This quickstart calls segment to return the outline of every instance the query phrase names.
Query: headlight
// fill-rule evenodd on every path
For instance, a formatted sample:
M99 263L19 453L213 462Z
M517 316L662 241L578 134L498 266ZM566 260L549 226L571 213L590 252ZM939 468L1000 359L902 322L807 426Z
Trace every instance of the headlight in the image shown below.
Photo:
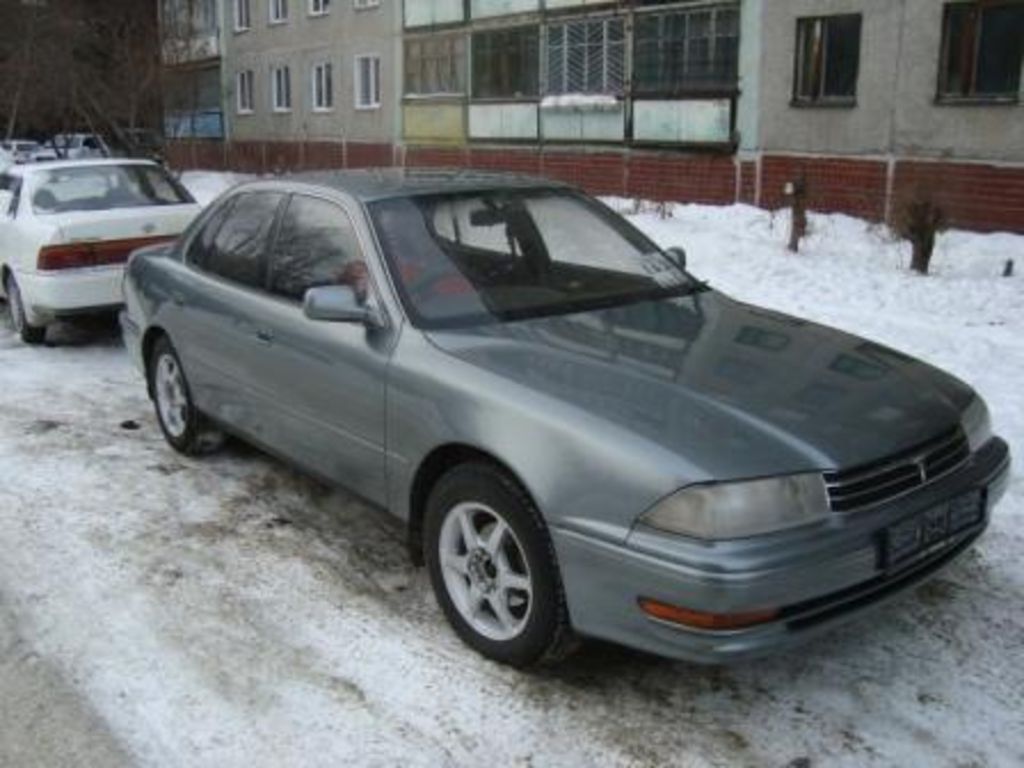
M983 399L976 395L961 417L961 424L967 438L971 451L975 452L993 437L989 411Z
M640 517L644 524L663 531L708 540L737 539L784 530L822 520L829 515L829 505L823 477L818 473L686 488L662 501Z

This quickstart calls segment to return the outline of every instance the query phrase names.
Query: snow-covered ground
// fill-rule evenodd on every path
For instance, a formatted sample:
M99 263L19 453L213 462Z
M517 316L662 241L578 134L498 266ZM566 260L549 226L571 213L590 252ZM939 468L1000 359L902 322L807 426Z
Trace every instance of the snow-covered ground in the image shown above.
M433 602L425 574L409 565L397 525L343 493L331 491L236 443L211 458L187 461L164 445L137 375L108 323L61 327L51 348L26 348L0 325L0 606L19 641L13 650L46 664L103 721L122 751L142 765L197 766L477 765L566 766L840 765L1016 766L1024 763L1024 485L1016 477L990 531L975 550L941 577L867 619L790 654L728 668L698 668L594 643L553 672L523 674L482 661L455 640ZM1024 270L1024 238L950 233L941 242L933 278L906 273L907 252L882 231L850 218L814 216L803 254L785 252L785 221L752 208L677 207L668 221L646 212L633 219L662 243L686 246L694 272L737 297L824 321L890 344L951 370L979 388L991 405L997 429L1024 456L1024 281L998 277L1008 257ZM184 178L205 201L226 185L226 178L205 173Z

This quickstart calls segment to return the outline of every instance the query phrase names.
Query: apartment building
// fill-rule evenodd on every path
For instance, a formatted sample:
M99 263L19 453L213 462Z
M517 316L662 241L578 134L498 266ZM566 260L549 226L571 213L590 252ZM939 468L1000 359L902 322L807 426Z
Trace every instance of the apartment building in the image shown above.
M394 83L397 77L399 6L393 2L377 0L226 0L226 12L231 24L225 34L225 49L230 70L225 95L226 107L231 114L230 138L240 142L259 140L274 142L269 163L274 166L350 164L391 164L399 128Z
M160 0L159 12L162 46L164 113L164 129L169 139L223 139L226 135L223 107L222 71L221 0Z
M955 225L1024 231L1024 114L1021 107L1024 0L437 0L221 0L234 28L224 33L225 110L230 116L224 163L261 170L396 162L412 166L451 165L514 170L556 177L601 193L712 203L743 201L768 207L783 206L785 185L802 181L813 208L850 212L876 220L894 217L905 200L926 192L938 199Z

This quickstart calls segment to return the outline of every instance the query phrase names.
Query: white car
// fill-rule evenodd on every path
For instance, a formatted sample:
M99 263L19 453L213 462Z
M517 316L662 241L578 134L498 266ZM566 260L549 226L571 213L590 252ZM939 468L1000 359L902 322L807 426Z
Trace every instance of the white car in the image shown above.
M201 210L187 191L160 166L147 160L102 160L66 161L12 166L0 173L0 281L14 328L26 343L42 343L46 327L58 318L115 309L122 304L121 285L124 265L132 250L176 239Z
M1 142L2 148L12 155L16 163L22 164L34 161L32 156L42 148L39 143L31 140L17 139Z
M53 137L52 144L63 159L84 159L110 157L112 153L100 135L85 133L73 133L71 134L59 134Z

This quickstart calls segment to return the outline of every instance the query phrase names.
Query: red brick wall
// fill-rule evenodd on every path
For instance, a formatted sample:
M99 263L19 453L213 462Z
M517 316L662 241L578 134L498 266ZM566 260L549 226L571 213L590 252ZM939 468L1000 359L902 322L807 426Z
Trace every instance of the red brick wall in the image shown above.
M621 153L587 153L551 152L543 154L542 163L542 172L544 176L576 186L592 194L625 196L626 178L626 156Z
M627 196L663 201L674 201L713 204L730 204L736 201L736 175L734 159L730 156L699 155L695 156L635 154L630 156L628 167Z
M805 180L808 208L815 211L844 213L879 222L885 217L887 186L887 164L882 161L853 159L767 155L762 158L761 195L760 204L770 210L788 206L784 193L785 184Z
M947 162L928 162L900 161L896 167L894 186L893 217L898 216L901 208L907 200L923 195L930 198L940 206L951 226L986 231L1008 231L1024 233L1024 169L977 164L962 164Z
M394 165L394 146L389 143L378 143L346 142L346 168L390 167Z
M464 164L470 167L486 170L509 172L536 176L541 174L541 161L539 152L534 150L472 148L465 158Z
M409 146L403 149L386 143L332 142L218 142L197 140L169 142L166 155L172 168L230 169L250 173L271 173L305 169L377 167L404 163L407 167L470 167L545 176L577 185L591 193L708 204L729 204L738 200L772 209L786 207L785 184L805 180L810 210L845 213L880 222L888 211L895 216L904 202L924 190L944 209L951 226L984 231L1003 230L1024 233L1024 167L1001 167L982 164L901 160L895 162L892 199L887 206L888 168L886 161L854 158L765 155L758 162L721 155L692 155L664 152L589 152L532 148L477 147L465 148Z
M757 200L757 182L758 166L757 162L751 161L744 161L740 163L740 177L738 195L738 201L748 204L756 204Z
M417 147L406 147L405 154L405 163L407 167L464 167L469 165L469 151L461 148Z

